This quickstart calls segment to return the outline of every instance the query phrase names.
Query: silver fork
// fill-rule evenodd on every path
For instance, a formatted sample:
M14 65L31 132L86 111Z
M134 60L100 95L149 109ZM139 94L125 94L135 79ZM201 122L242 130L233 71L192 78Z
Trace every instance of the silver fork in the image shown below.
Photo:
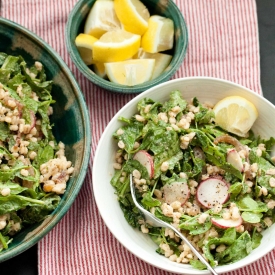
M136 198L135 189L135 187L132 178L132 174L130 174L130 186L132 198L136 206L145 216L152 226L157 227L163 227L168 228L172 230L189 246L192 251L200 260L207 268L212 274L217 275L219 274L210 266L210 265L204 258L196 249L184 235L170 224L161 220L156 217L151 213L142 207L138 202Z

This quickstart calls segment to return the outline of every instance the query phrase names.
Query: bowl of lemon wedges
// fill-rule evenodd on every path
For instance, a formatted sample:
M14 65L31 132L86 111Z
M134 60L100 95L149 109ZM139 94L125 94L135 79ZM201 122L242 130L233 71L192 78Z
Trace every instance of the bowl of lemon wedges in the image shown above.
M79 0L70 14L66 26L66 45L71 58L79 70L93 83L109 91L121 93L140 93L158 84L169 80L181 66L186 52L188 41L187 27L181 12L173 1L146 0Z

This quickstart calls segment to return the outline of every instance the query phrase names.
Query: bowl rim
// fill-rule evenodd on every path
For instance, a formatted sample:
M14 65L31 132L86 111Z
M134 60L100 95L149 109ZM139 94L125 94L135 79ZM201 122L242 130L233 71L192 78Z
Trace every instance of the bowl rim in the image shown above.
M87 0L79 0L69 14L65 29L65 41L67 49L72 60L81 73L90 81L96 85L109 91L115 93L134 94L143 92L151 87L168 80L175 74L182 64L183 61L186 54L189 40L187 24L186 23L182 13L179 8L174 2L173 0L167 0L176 12L176 15L180 22L180 26L179 28L183 33L184 39L184 43L181 47L180 55L176 59L172 58L171 63L172 66L169 71L168 71L154 79L146 82L142 84L136 85L131 87L119 84L113 83L109 81L102 78L93 72L82 60L74 43L71 38L71 27L76 23L75 17L83 12L84 8L82 7L87 4ZM94 1L96 0L89 0Z
M66 197L67 204L62 205L59 209L59 211L50 216L52 219L42 221L41 227L39 224L39 230L34 229L35 233L25 241L27 242L23 241L13 248L9 250L5 250L0 253L0 262L7 260L25 251L34 245L39 241L55 227L67 212L75 199L81 188L87 173L89 164L91 148L91 138L90 121L88 109L85 100L84 96L76 80L68 66L54 49L46 42L41 38L34 33L23 26L6 18L0 17L0 24L7 26L14 29L25 36L27 36L35 42L40 44L46 50L65 73L76 93L76 97L78 101L78 104L81 108L81 113L83 118L84 124L84 145L88 154L85 154L77 176L77 181L80 183L77 188L73 189L70 196Z
M167 86L169 87L170 83L174 83L192 80L211 81L215 81L221 83L228 84L246 91L250 94L261 100L270 106L275 107L272 103L262 96L248 88L242 85L225 79L213 77L203 76L193 76L191 77L184 77L175 79L162 83L147 90L143 93L137 96L132 99L126 104L115 114L106 127L98 143L97 148L94 155L93 168L92 175L93 173L92 183L93 181L93 191L97 207L102 218L105 224L112 234L129 252L133 254L140 259L149 264L156 267L161 269L167 271L174 273L179 273L180 270L175 268L174 270L169 269L164 266L158 266L156 262L152 263L147 259L136 251L130 250L128 244L117 235L112 226L112 221L110 221L103 211L103 207L101 207L101 203L98 194L99 194L98 185L96 182L97 175L96 170L97 165L96 164L100 154L100 149L103 145L104 140L107 135L109 130L112 126L113 122L118 120L119 117L123 114L124 110L128 109L129 105L136 104L141 99L146 97L154 90L158 88ZM244 264L240 263L245 258L238 261L229 265L217 266L216 271L221 273L225 272L234 271L259 260L272 250L274 247L268 250L264 253L259 256L255 256L249 263ZM200 274L209 274L209 271L205 270L200 270L190 269L189 273L185 270L183 271L188 273L180 273L181 274L191 274L195 275ZM112 188L111 183L109 183L110 188ZM135 230L134 228L131 229Z

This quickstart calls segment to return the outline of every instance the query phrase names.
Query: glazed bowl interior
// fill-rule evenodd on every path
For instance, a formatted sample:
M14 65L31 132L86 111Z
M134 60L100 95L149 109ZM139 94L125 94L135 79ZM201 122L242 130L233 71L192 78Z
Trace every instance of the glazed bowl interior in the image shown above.
M201 77L192 77L172 80L154 87L137 96L127 104L115 115L106 128L101 138L97 148L94 160L93 173L93 182L94 194L98 208L104 221L117 240L136 256L148 263L161 269L180 274L209 274L208 271L203 271L197 270L186 264L181 264L175 263L155 252L157 247L149 237L139 231L132 228L125 219L121 210L114 190L110 183L111 178L114 173L113 164L115 161L115 153L118 147L111 135L123 125L117 120L121 116L128 118L137 113L137 102L143 98L152 98L153 100L163 102L168 100L170 92L177 90L181 91L183 98L189 100L196 96L200 102L212 102L213 104L227 96L238 95L247 98L255 105L259 112L259 116L253 127L254 134L259 134L264 138L268 138L275 135L275 124L271 123L275 116L275 107L268 101L254 92L246 88L228 81L213 78ZM275 244L272 240L275 233L275 224L263 232L264 236L260 246L254 250L245 258L235 263L223 266L218 266L215 270L219 273L228 272L245 266L259 259L274 248Z
M156 14L164 16L173 20L175 28L174 48L168 53L173 55L173 57L170 64L160 76L155 79L146 82L142 84L136 85L131 87L113 83L100 77L94 73L91 67L86 65L82 60L75 44L75 39L79 33L83 32L86 18L89 12L96 0L79 0L76 4L69 16L66 26L65 35L67 48L72 60L83 75L96 85L112 92L121 93L139 93L144 91L151 87L168 80L173 76L182 64L187 49L188 37L187 27L185 21L181 12L172 0L168 0L164 1L160 0L141 0L147 7L151 15Z
M56 102L53 107L53 114L50 121L54 124L53 132L57 141L61 141L65 144L66 156L68 160L71 160L75 170L67 184L67 189L55 211L50 215L43 222L27 227L14 237L12 242L7 249L0 252L0 262L11 258L24 251L36 243L52 229L60 220L69 209L80 189L85 177L88 165L90 153L90 125L88 112L84 98L80 89L72 74L64 62L52 48L34 34L21 26L4 18L0 18L0 52L4 52L10 55L20 55L24 58L28 65L33 65L35 61L40 61L44 66L47 80L53 80L52 97Z

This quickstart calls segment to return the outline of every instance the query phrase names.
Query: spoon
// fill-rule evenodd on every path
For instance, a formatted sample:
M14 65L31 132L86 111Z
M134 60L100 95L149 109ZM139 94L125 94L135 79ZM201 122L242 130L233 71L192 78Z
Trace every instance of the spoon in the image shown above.
M207 268L212 274L217 275L219 275L218 274L205 259L190 242L180 231L175 228L170 224L161 220L156 217L151 213L142 207L138 202L136 198L136 196L134 184L132 178L132 174L130 174L130 185L131 193L133 201L137 208L141 211L152 226L157 227L163 227L168 228L172 230L189 246L192 251L200 260Z

